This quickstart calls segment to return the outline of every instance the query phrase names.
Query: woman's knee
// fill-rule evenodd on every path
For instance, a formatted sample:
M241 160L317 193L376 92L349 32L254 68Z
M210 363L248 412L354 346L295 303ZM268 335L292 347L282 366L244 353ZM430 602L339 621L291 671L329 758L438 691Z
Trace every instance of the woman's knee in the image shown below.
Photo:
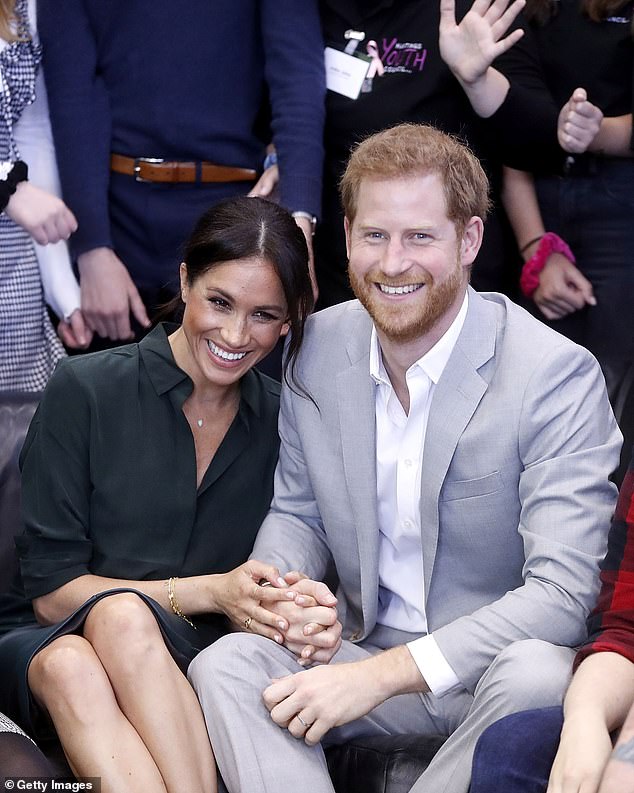
M29 664L28 675L29 687L36 698L48 707L56 700L62 700L71 706L75 700L81 700L85 703L94 691L103 675L103 670L89 642L80 636L68 635L56 639L37 653Z
M93 605L86 619L84 627L84 636L93 646L102 645L120 653L122 646L127 654L161 636L160 631L151 610L139 596L130 592L123 592L102 598Z

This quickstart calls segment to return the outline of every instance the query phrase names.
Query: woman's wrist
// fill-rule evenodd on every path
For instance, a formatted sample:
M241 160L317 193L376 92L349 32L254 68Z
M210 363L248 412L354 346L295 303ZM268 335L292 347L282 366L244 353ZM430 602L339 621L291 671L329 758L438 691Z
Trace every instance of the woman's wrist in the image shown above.
M6 208L11 198L16 191L18 185L28 179L28 167L23 161L17 161L12 163L8 163L4 162L0 163L0 212Z

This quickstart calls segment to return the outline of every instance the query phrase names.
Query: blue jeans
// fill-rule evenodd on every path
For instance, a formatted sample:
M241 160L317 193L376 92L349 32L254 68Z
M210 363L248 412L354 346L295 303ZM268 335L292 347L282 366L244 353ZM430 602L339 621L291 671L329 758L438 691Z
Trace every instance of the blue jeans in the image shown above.
M485 730L478 742L474 755L470 793L545 793L551 768L558 747L560 734L563 723L563 711L561 707L553 707L520 712L504 717Z

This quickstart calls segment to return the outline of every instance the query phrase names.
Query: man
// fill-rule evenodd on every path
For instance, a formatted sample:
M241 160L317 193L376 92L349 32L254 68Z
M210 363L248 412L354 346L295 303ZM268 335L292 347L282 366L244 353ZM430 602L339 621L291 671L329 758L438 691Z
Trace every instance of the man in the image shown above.
M83 312L91 328L104 338L128 340L133 330L147 325L156 308L177 292L180 248L200 214L221 199L249 192L254 187L270 134L262 112L270 100L272 129L280 166L280 201L291 210L310 241L313 218L320 212L324 79L322 42L316 0L245 0L195 0L181 5L168 0L39 0L39 25L52 122L64 199L77 215L79 227L70 244L78 264Z
M450 737L413 788L417 793L464 792L468 790L473 746L480 732L503 713L560 702L569 678L574 644L583 640L585 619L598 590L598 562L603 553L616 490L606 478L617 464L620 440L597 363L589 353L547 328L499 294L478 294L468 287L470 269L480 246L487 201L487 180L476 158L455 140L429 127L404 124L368 138L352 154L342 184L351 283L359 299L316 314L308 324L296 376L312 398L284 390L280 421L281 447L273 502L252 555L320 581L332 562L339 578L338 605L344 640L332 663L300 671L292 654L264 638L238 633L223 639L196 659L188 672L202 703L220 771L230 791L280 791L298 783L313 793L332 791L320 743L344 742L359 735L412 732L446 733ZM318 647L322 633L310 636Z

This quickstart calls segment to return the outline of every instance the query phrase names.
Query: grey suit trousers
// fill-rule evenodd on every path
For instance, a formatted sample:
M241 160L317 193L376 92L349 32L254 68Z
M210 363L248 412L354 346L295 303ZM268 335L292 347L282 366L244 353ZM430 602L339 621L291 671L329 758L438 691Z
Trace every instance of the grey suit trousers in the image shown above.
M298 784L309 793L334 793L321 746L309 747L273 722L262 700L262 692L274 678L301 671L294 656L268 639L238 632L224 637L198 655L189 668L188 676L200 700L220 772L230 793L273 793L296 788ZM412 733L446 734L450 737L412 789L412 793L467 793L470 783L472 755L478 738L485 728L504 715L524 709L561 704L570 676L574 650L529 638L512 644L500 653L480 680L473 695L462 689L441 696L408 694L391 698L362 718L330 731L324 738L323 745L343 743L360 736ZM367 641L362 645L344 641L332 663L361 660L383 649Z

